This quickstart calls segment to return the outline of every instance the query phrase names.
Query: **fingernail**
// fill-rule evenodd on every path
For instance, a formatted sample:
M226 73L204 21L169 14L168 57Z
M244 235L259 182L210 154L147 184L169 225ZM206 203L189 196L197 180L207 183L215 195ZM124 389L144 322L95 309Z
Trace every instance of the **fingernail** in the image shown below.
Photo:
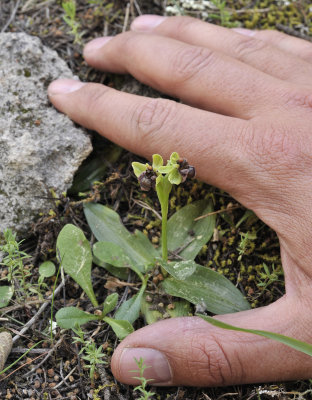
M60 79L54 81L49 85L48 90L48 94L51 95L65 94L73 92L82 88L85 84L86 83L75 80L69 79Z
M152 385L162 383L170 383L172 377L170 367L167 359L162 353L157 350L152 349L148 348L127 348L123 350L120 361L120 371L123 378L127 381L131 381L134 377L138 376L138 366L135 361L135 359L139 360L141 358L143 359L144 363L147 367L144 372L144 378L153 380L149 383Z
M232 30L240 34L248 36L253 36L257 33L256 32L255 30L251 30L243 28L232 28Z
M138 17L133 21L131 25L131 29L132 31L143 32L149 31L153 29L160 24L166 19L166 17L155 15L143 15Z
M96 51L102 47L109 41L113 38L111 36L107 36L105 37L101 37L94 39L87 44L84 48L83 52L84 56L87 56Z

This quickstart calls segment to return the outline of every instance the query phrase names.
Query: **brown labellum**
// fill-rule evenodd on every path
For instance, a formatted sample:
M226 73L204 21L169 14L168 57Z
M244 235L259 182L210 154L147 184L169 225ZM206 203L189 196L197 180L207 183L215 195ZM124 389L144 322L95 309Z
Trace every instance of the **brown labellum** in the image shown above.
M156 181L156 177L157 179L156 173L151 169L147 169L149 170L144 171L138 178L141 190L145 191L149 191L151 189L155 189Z
M188 179L191 179L195 177L196 171L195 173L195 169L193 166L189 165L186 159L180 159L178 160L179 168L179 173L181 174L182 178L182 182L185 182L187 178Z

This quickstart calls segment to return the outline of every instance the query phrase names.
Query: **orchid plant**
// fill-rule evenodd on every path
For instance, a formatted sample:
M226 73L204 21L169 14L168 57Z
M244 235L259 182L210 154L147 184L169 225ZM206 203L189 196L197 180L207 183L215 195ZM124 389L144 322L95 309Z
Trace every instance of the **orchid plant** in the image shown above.
M167 228L168 207L169 201L169 196L173 185L178 185L183 182L188 178L195 178L195 168L189 165L186 159L182 159L177 152L173 152L165 166L162 156L158 154L154 154L152 160L152 165L145 163L133 162L132 165L134 172L138 179L140 184L141 190L148 191L151 189L156 189L157 195L161 206L162 222L162 257L164 261L168 260Z

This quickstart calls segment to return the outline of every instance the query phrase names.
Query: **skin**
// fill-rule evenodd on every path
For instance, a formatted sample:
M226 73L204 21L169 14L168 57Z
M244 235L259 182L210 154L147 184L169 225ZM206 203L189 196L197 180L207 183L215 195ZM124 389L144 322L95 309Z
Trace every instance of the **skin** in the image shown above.
M151 99L120 92L99 84L83 84L66 80L53 82L49 88L49 96L55 107L80 124L99 133L133 152L149 158L154 153L162 154L165 159L174 151L184 156L196 169L198 178L225 190L275 230L279 238L286 285L286 294L273 304L253 310L220 316L216 318L236 326L273 331L312 343L312 290L311 242L312 230L312 44L274 31L236 31L184 17L158 18L154 16L141 16L132 23L131 32L123 33L111 39L97 39L86 46L84 53L86 61L95 68L116 73L130 73L142 82L183 101L179 103L163 99ZM214 327L195 317L165 320L138 330L122 341L113 355L111 368L116 378L124 383L138 384L129 371L137 368L133 358L142 356L152 368L146 370L146 377L153 378L156 385L183 385L208 386L312 378L312 358L276 342L249 334L227 331Z

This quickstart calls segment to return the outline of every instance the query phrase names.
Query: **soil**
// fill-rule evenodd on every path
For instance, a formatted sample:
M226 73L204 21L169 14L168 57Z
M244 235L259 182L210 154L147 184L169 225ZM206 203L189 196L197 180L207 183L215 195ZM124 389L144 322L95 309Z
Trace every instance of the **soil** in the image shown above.
M80 352L80 344L73 344L73 332L56 329L53 342L48 338L51 312L51 296L55 285L53 313L66 305L80 306L84 311L95 312L89 301L75 282L68 278L52 277L46 281L47 286L38 293L23 289L17 280L15 297L8 307L1 309L1 321L15 338L14 346L6 365L10 365L21 357L5 374L0 375L0 399L20 400L63 399L77 400L96 399L137 399L140 395L131 388L117 382L110 372L109 363L110 357L118 342L113 332L105 324L90 323L83 327L86 338L91 338L105 353L105 364L99 365L93 383ZM67 196L55 199L55 207L45 215L39 216L32 228L31 234L21 245L22 250L29 254L30 258L25 261L25 268L29 270L28 288L37 288L38 268L43 261L50 260L55 261L55 244L58 233L67 222L79 226L90 240L94 240L83 213L82 201L93 201L110 206L119 213L124 224L131 231L141 228L156 245L159 238L159 224L156 216L150 209L160 210L155 195L142 193L130 169L131 161L140 159L91 132L95 150L83 166ZM84 61L82 55L83 44L95 37L103 35L114 35L128 29L131 22L137 15L147 13L164 15L169 1L156 0L110 1L102 0L88 1L78 0L76 18L79 23L78 33L83 33L76 42L63 18L64 12L60 1L50 0L0 0L0 30L11 31L23 31L40 37L44 44L56 50L80 79L84 81L100 82L115 88L143 95L158 96L156 92L128 77L104 74L89 67ZM173 193L170 214L183 205L208 195L213 199L215 210L224 210L217 213L215 236L200 253L197 261L225 275L239 286L253 307L269 304L284 294L284 287L278 241L275 234L253 215L248 215L244 209L225 193L200 182L192 181ZM231 25L236 23L247 28L274 28L311 41L312 32L311 17L312 11L308 1L291 2L267 0L261 1L226 1L225 19L221 19L221 10L214 10L214 17L208 22ZM249 385L218 388L154 388L155 399L185 400L252 399L307 399L312 397L312 381L296 381L296 382ZM93 286L100 304L115 289L124 300L136 293L137 286L126 286L115 279L102 269L96 267L92 270ZM91 174L95 167L104 166L96 176L97 183L92 185L84 181L82 174ZM158 271L149 287L158 296L157 288ZM156 303L163 302L171 303L172 299L158 297ZM204 18L200 12L189 10L190 15ZM135 322L136 329L144 325L144 319ZM256 236L251 239L245 238L242 234L248 232ZM265 262L271 274L266 274L263 268ZM7 271L4 267L0 277L5 278ZM131 275L126 282L137 283ZM82 198L78 192L86 193Z

